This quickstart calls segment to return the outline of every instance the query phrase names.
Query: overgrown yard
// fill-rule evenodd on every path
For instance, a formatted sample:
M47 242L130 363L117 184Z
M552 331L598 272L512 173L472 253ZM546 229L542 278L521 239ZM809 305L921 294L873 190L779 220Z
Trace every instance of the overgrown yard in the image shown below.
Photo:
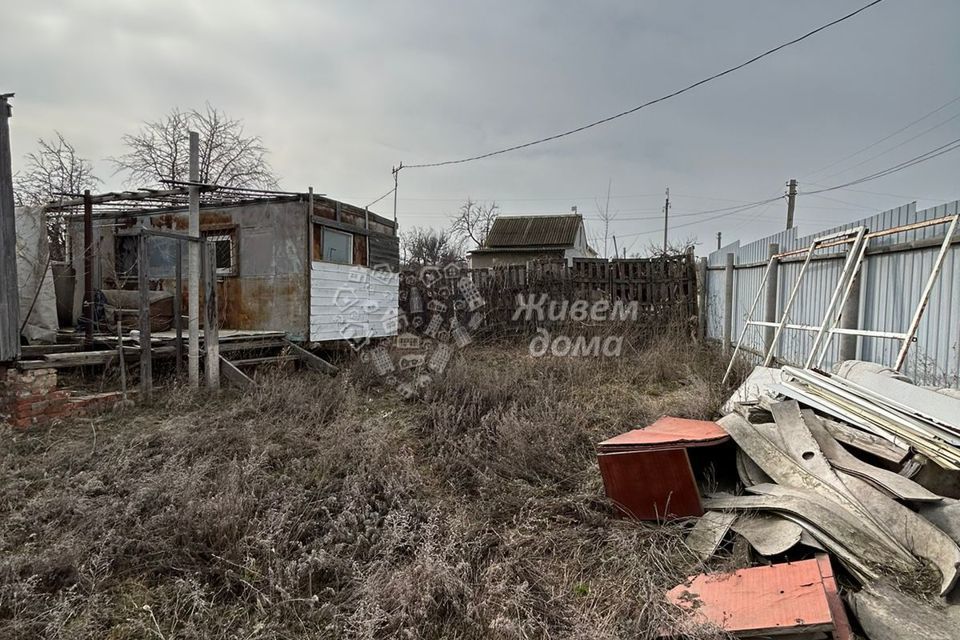
M619 519L605 500L592 446L598 441L666 414L711 419L727 392L718 385L724 362L715 352L682 340L661 340L640 348L625 344L622 358L531 358L523 347L476 347L454 360L442 379L417 400L403 401L359 365L332 379L301 373L267 379L252 393L225 392L220 398L194 397L184 389L168 389L155 404L39 431L4 431L0 491L0 638L51 638L652 638L668 615L662 592L701 567L683 544L680 525L654 526Z

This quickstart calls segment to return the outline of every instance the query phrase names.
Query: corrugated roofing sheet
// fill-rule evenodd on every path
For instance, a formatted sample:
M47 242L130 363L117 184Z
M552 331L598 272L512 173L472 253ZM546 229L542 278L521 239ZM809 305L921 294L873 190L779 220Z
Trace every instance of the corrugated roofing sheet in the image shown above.
M539 216L521 216L499 217L495 220L483 248L538 246L569 246L573 245L582 222L582 216L574 214Z

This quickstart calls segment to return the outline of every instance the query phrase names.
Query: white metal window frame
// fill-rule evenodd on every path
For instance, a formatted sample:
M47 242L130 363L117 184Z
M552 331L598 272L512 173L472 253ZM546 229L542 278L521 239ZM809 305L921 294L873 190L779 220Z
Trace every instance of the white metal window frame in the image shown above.
M327 226L322 227L321 246L321 256L323 261L339 264L353 265L353 253L354 235L350 233L332 229ZM327 234L332 234L346 238L347 255L345 260L331 259L328 256Z

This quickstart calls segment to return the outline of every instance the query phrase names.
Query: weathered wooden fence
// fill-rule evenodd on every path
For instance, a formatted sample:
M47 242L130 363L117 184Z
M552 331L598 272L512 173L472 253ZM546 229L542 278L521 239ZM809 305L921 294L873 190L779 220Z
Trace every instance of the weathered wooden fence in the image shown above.
M615 260L575 258L571 261L540 261L488 269L429 268L405 272L401 280L400 309L414 329L427 327L431 316L444 315L444 326L454 314L463 325L473 321L472 330L482 326L520 329L569 320L571 304L578 302L591 308L628 314L631 321L647 324L683 322L697 317L697 293L695 260L692 253L655 258ZM526 311L531 304L539 308L566 312L552 316L531 318ZM470 300L482 300L482 306L471 306Z

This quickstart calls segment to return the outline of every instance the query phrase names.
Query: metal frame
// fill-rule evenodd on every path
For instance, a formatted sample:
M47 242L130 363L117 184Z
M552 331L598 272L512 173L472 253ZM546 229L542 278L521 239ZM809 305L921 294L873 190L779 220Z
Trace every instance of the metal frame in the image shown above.
M898 371L902 368L911 344L915 341L920 322L960 221L960 215L952 215L866 233L865 228L860 227L815 239L807 248L788 251L771 257L724 376L725 381L741 348L748 326L776 327L775 335L764 357L763 366L769 366L783 329L810 331L818 333L803 368L820 367L827 353L834 334L839 334L878 338L897 339L903 341L893 368ZM935 226L949 223L938 253L906 332L881 331L843 328L838 327L843 308L849 297L855 279L862 269L870 239ZM788 324L789 314L804 274L815 250L853 243L828 307L823 323L819 326ZM807 255L779 322L756 321L752 319L775 260L788 256L801 254L805 251ZM837 239L855 233L855 238Z

